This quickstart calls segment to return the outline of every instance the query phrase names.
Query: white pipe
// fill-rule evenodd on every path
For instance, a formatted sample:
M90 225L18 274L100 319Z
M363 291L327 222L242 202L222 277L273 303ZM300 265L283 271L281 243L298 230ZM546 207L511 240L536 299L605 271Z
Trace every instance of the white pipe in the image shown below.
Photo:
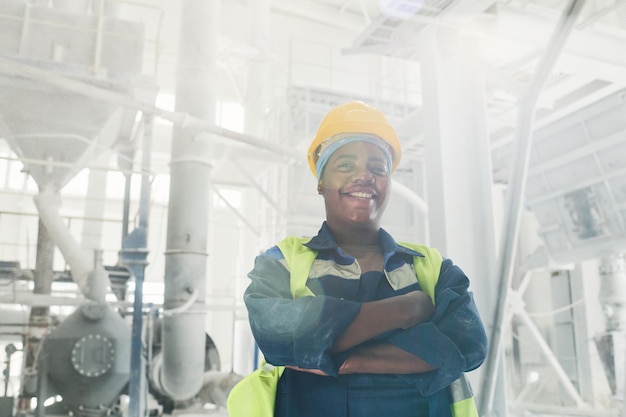
M205 361L205 315L203 307L205 302L208 227L209 211L210 165L213 136L204 131L191 128L186 122L174 128L171 153L170 174L170 191L165 259L164 296L164 307L166 311L185 309L185 314L166 315L163 319L162 367L158 379L165 393L174 400L187 400L197 395L203 385ZM215 116L217 80L217 62L220 20L220 0L187 0L181 3L181 11L176 90L176 110L184 112L198 121L212 120ZM191 296L197 290L195 301L190 302Z
M6 305L13 304L32 307L36 306L40 307L59 306L78 306L84 304L84 299L74 297L56 296L44 294L35 294L31 292L17 292L19 293L4 294L0 294L0 304ZM3 315L3 321L5 318Z
M59 202L57 197L49 188L44 190L34 197L34 201L39 213L40 219L48 231L54 243L60 250L72 273L72 277L85 297L101 303L105 303L107 274L103 269L93 270L90 254L80 247L71 234L59 214Z

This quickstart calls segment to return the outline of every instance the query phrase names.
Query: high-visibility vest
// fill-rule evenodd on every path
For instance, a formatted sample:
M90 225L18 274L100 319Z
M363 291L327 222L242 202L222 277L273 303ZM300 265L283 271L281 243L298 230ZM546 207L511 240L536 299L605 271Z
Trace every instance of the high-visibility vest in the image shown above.
M232 388L227 400L227 406L229 417L273 417L278 381L284 370L284 366L275 366L264 362L259 368L245 377ZM294 299L314 295L306 285L311 267L318 253L304 245L311 238L301 238L292 236L284 239L277 244L283 255L290 269L290 290ZM442 261L442 257L436 249L414 243L398 242L400 245L421 253L425 257L415 256L413 265L422 290L435 302L434 295ZM477 409L471 387L466 377L463 373L460 378L454 381L449 387L451 402L451 413L453 417L478 417Z

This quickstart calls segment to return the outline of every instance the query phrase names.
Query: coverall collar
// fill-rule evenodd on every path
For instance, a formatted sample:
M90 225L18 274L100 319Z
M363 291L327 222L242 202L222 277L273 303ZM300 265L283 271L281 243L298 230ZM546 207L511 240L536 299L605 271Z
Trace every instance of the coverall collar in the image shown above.
M337 250L338 246L328 226L326 221L324 221L317 235L305 244L304 245L315 251L330 250ZM425 257L422 253L418 252L406 247L399 245L391 235L382 228L380 228L378 238L381 243L386 259L395 253L401 253L416 256Z

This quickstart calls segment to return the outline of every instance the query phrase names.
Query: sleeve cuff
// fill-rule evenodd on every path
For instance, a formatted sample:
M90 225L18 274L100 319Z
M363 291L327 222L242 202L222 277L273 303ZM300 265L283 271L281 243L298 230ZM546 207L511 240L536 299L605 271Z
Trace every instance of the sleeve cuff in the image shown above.
M465 366L465 359L454 343L447 337L441 333L433 323L427 322L393 335L387 340L396 346L421 358L438 369L425 374L429 378L418 378L417 385L423 395L429 395L442 389L458 378Z

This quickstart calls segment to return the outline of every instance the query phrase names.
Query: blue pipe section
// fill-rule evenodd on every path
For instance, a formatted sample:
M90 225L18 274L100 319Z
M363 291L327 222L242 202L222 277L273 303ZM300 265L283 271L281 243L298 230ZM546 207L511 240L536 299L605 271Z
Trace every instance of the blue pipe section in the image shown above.
M138 226L122 239L122 249L119 254L119 262L128 268L135 280L131 344L130 378L129 385L129 417L144 417L146 405L142 395L142 383L145 372L144 361L142 357L143 299L142 300L145 269L148 253L147 244L148 208L150 196L150 181L149 177L152 128L152 117L144 115L144 129L142 153L142 176L138 220ZM126 181L131 181L129 176Z

